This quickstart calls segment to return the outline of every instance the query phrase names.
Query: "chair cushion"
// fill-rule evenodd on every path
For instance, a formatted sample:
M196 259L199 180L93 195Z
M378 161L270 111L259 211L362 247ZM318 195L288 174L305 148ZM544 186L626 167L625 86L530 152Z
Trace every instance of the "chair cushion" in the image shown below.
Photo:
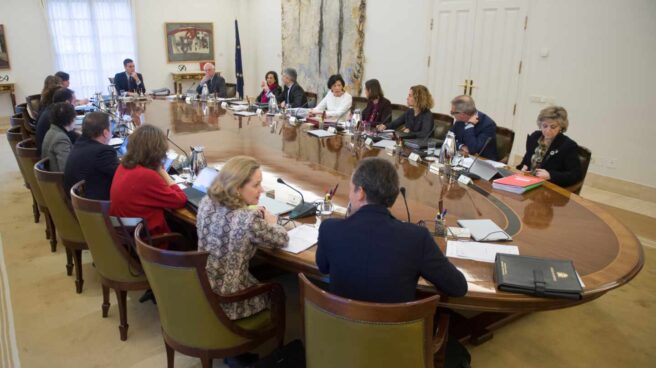
M236 325L247 330L260 330L272 325L272 319L271 312L268 308L262 311L249 317L244 318L234 321Z

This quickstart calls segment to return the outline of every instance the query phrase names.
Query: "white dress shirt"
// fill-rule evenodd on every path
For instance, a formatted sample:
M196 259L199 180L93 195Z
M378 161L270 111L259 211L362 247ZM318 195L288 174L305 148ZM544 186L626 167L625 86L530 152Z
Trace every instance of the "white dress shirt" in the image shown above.
M330 90L326 95L321 101L313 110L313 112L320 113L326 110L326 116L340 118L346 114L350 109L352 105L352 96L348 92L344 92L340 97L336 97Z

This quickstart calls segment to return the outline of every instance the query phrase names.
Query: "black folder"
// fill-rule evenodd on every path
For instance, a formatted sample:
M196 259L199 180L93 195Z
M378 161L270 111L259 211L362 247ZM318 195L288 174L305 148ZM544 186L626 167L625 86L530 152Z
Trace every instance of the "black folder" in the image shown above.
M499 290L526 294L544 297L564 298L578 300L582 299L582 287L572 261L568 260L560 260L523 256L500 253L496 255L494 279Z

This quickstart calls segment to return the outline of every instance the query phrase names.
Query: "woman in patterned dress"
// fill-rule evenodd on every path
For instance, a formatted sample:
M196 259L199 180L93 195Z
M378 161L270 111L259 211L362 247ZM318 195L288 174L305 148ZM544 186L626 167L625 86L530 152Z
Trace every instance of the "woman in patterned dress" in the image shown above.
M214 292L221 295L232 294L257 284L258 280L249 272L249 262L256 252L257 247L280 248L288 243L287 231L277 223L277 218L262 207L252 207L257 205L262 191L262 174L259 163L255 159L245 156L236 156L227 161L208 191L208 195L200 203L197 215L198 249L210 252L206 268ZM269 300L265 294L243 301L232 303L225 303L221 305L227 316L233 320L249 317L269 307Z

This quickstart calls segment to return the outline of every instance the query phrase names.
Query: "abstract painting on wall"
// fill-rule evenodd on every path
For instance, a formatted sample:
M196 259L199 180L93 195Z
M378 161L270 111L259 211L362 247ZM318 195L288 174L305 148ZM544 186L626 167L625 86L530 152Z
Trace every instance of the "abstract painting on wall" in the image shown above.
M363 53L366 0L282 0L282 59L283 67L291 67L297 70L299 83L306 91L318 93L321 99L328 89L326 83L330 75L340 73L346 81L348 91L355 96L360 95L364 70Z
M10 67L8 51L6 39L5 34L4 27L5 26L0 24L0 69L9 69Z
M183 62L214 61L214 44L213 23L166 23L165 25L168 63Z

